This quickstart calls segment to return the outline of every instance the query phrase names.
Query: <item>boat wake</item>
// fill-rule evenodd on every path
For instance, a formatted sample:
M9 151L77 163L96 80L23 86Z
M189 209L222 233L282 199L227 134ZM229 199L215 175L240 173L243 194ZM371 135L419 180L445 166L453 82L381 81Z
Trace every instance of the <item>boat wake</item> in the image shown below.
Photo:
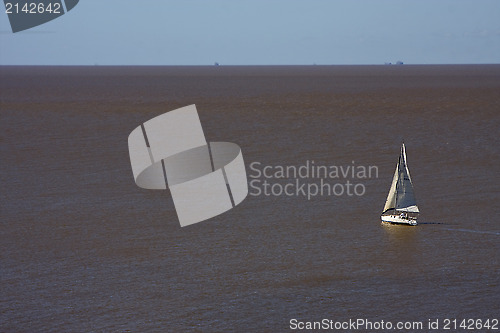
M467 232L471 233L488 234L493 235L500 236L500 232L488 231L475 230L458 228L443 228L443 230L454 231Z

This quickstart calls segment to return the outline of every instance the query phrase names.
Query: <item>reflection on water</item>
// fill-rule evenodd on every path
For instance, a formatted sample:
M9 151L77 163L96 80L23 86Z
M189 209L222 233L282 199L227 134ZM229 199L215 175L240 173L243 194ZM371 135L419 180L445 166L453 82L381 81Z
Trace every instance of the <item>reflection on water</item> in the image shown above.
M387 240L385 249L387 254L394 260L396 265L406 265L415 263L419 254L420 256L419 245L420 230L418 226L410 226L382 223L381 223L381 227L384 231Z
M398 246L411 243L415 241L415 238L418 232L418 226L411 226L392 224L385 223L381 223L383 229L391 242L396 246Z

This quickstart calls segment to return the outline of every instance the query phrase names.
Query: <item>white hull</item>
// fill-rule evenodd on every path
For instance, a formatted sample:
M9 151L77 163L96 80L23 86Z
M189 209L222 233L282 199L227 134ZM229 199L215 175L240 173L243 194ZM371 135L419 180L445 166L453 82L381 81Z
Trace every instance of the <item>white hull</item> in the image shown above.
M417 225L417 220L415 219L403 218L399 215L382 215L381 218L382 222L390 223L395 224L403 224L410 225L414 226Z

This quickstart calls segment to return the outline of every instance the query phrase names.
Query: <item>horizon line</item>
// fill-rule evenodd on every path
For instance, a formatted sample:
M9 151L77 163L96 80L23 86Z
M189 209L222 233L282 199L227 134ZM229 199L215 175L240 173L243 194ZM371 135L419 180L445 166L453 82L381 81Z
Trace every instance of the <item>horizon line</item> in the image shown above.
M280 64L229 64L225 65L223 64L101 64L25 64L0 64L0 67L16 67L14 66L23 67L269 67L273 66L278 67L309 66L313 67L315 66L319 67L334 66L373 66L394 67L417 66L467 66L500 65L500 61L499 63L404 63L400 64L394 63L382 63L360 64Z

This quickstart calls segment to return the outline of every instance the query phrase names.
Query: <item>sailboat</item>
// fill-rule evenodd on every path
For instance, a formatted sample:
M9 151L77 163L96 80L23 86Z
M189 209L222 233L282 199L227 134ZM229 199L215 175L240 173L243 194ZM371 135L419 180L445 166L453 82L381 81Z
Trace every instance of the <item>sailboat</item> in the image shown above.
M407 163L405 145L402 143L401 151L386 202L381 217L382 223L403 224L417 226L417 218L419 213L419 209L416 203L413 187Z

